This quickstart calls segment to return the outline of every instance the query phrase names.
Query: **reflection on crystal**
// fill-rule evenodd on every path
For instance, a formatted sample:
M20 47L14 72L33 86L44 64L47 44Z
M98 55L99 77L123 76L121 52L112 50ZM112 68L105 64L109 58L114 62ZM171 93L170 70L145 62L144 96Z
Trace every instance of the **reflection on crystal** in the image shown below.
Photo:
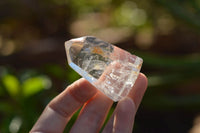
M66 42L65 45L68 61L69 65L77 72L86 79L97 88L114 101L118 101L119 100L127 95L134 84L136 80L140 70L142 63L142 59L123 50L117 47L103 41L94 37L80 37L82 38L73 39Z

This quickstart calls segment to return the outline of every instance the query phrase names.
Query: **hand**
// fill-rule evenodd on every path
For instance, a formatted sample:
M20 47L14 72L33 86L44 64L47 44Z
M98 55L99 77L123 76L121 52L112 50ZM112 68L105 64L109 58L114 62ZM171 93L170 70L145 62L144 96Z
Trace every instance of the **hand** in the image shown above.
M56 97L49 103L36 123L33 127L30 133L62 133L64 130L66 125L69 121L75 111L83 105L83 107L75 123L72 127L70 133L94 133L99 132L109 111L113 103L113 101L99 91L88 82L84 79L80 79L69 86L60 94ZM103 130L103 133L132 133L135 115L143 96L147 87L147 79L144 75L140 73L136 82L134 86L127 97L118 102L117 106L113 114Z

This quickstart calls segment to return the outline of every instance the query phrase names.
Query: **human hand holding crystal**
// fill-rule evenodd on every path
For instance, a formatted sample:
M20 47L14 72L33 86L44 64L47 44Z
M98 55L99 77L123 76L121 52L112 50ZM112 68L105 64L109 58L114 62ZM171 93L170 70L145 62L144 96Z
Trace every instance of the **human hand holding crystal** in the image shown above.
M112 105L113 101L105 95L99 91L86 80L84 79L79 79L68 87L48 104L40 117L33 127L30 133L61 133L64 131L65 127L74 113L82 106L83 106L77 119L70 131L72 133L94 133L99 132ZM140 73L134 85L127 96L119 101L111 117L103 130L103 133L131 133L133 129L134 119L138 108L147 87L147 79L144 74Z

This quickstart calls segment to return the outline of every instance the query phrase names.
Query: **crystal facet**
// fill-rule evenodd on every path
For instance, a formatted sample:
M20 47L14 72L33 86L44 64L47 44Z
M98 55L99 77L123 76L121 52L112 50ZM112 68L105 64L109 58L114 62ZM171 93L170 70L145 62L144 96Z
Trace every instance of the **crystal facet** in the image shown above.
M88 36L84 37L68 40L70 41L65 42L65 46L69 65L78 73L87 80L98 89L114 101L118 101L127 95L133 86L137 78L141 68L143 60L139 57L132 55L128 52L108 43L94 37Z

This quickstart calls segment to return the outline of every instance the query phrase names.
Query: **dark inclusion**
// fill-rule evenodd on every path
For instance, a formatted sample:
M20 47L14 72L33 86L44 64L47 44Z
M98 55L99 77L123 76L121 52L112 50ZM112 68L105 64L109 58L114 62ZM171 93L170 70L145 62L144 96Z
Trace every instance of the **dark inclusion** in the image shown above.
M110 44L94 37L86 37L86 39L84 43L84 45L80 51L80 52L74 60L74 63L78 65L79 67L83 68L83 64L84 60L88 60L91 56L93 57L91 61L89 66L88 67L85 71L86 71L95 78L98 79L102 74L105 68L97 69L94 68L95 66L93 61L98 60L104 62L106 66L110 64L111 62L112 61L108 58L110 53L113 52L113 46ZM107 56L105 57L101 55L94 53L93 54L90 50L91 47L98 47L102 49Z

